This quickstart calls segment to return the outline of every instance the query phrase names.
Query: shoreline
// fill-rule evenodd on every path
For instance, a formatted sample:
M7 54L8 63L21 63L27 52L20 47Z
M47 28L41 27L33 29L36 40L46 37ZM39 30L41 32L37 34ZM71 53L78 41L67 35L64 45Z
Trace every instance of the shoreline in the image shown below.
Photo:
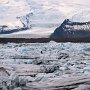
M51 38L0 38L0 43L9 43L7 42L14 43L47 43L51 41L59 42L63 42L63 43L67 42L78 43L90 43L90 38L88 37L86 38L65 38L57 39L53 38L55 39Z

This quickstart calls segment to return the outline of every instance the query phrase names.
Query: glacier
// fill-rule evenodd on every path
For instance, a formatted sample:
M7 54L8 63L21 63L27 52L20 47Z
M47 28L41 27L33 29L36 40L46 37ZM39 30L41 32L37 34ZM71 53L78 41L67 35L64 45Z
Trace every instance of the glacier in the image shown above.
M31 18L31 23L33 27L32 29L25 31L14 33L15 35L18 34L28 34L26 33L32 34L34 33L37 34L37 32L35 33L34 30L37 30L38 32L42 30L43 32L45 29L47 34L53 33L56 27L57 27L67 18L71 19L73 21L84 21L88 20L89 21L90 14L89 11L89 7L90 7L89 3L90 1L88 0L82 2L82 0L73 0L75 1L70 0L66 1L68 0L59 0L61 1L55 0L25 0L1 0L0 3L0 13L1 11L0 18L1 20L0 25L3 25L4 24L10 27L10 28L14 28L19 26L22 27L22 25L20 21L15 18L19 16L24 16L32 11L34 14ZM42 34L46 33L44 32L40 33Z

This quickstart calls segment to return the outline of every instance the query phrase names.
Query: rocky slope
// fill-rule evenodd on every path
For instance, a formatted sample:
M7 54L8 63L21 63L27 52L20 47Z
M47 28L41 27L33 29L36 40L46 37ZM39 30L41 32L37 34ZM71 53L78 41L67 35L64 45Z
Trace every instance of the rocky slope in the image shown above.
M57 28L56 29L53 34L51 34L50 38L58 38L56 39L63 38L73 38L71 39L75 38L79 39L80 38L89 38L90 36L90 22L73 22L68 19L65 19L63 23Z

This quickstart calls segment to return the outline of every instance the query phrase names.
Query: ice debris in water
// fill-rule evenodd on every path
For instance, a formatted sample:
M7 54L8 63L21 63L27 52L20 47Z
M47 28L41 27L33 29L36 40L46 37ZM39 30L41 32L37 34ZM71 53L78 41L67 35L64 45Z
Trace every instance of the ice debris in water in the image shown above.
M90 52L89 47L90 49L90 44L88 43L69 43L71 42L65 43L57 43L53 41L52 41L48 43L14 43L0 44L0 67L1 67L5 68L3 69L4 71L1 70L0 72L1 77L3 77L2 74L3 72L3 75L7 75L6 71L7 72L11 75L7 77L9 77L7 80L9 79L9 82L6 86L12 90L15 89L21 89L21 86L28 86L30 83L30 86L34 86L32 84L36 82L43 82L43 83L53 79L53 80L60 79L68 78L72 76L85 75L90 75ZM12 80L12 84L11 82Z

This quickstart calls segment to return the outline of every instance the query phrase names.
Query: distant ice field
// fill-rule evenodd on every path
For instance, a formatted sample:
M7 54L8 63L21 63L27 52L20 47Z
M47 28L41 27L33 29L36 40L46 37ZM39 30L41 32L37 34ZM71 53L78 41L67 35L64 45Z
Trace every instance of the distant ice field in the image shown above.
M73 21L82 21L80 22L90 21L90 4L89 6L90 0L84 0L86 1L78 0L52 0L54 1L50 0L0 0L0 25L6 25L11 28L16 28L18 26L22 27L22 25L20 21L15 18L17 17L24 16L29 13L32 12L33 12L33 16L30 17L31 23L34 29L35 27L36 31L34 34L37 34L37 31L42 34L43 35L41 32L42 32L45 31L48 35L50 30L50 32L52 32L67 18L71 19ZM28 33L26 32L30 33L31 31L33 35L33 30L32 28L30 32L29 31L29 30L21 32L15 33L16 34L23 34L21 33L26 34ZM42 28L42 31L41 30Z

